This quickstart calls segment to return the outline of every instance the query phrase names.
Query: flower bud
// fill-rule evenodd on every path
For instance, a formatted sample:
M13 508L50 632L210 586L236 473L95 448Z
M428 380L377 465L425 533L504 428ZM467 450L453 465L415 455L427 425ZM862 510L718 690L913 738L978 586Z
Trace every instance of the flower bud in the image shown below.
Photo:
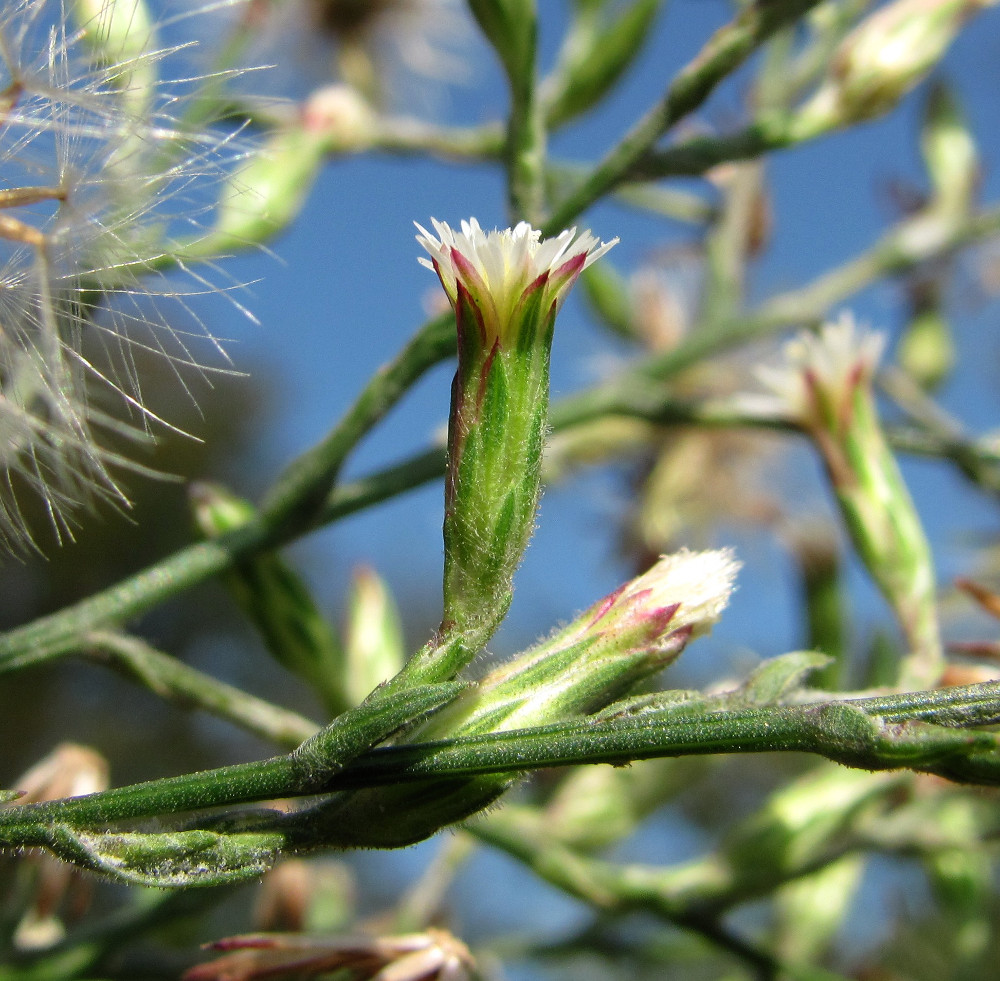
M830 73L815 95L800 111L800 121L798 128L842 126L881 115L888 111L938 63L961 28L970 17L997 0L896 0L872 13L845 38L832 59Z
M324 700L332 715L351 707L343 687L346 683L344 653L333 629L316 605L306 585L291 567L274 552L262 552L238 564L221 577L236 603L258 630L270 654L282 665L308 682ZM239 528L251 520L256 512L252 505L218 485L199 483L191 488L191 506L201 531L211 537Z
M260 934L232 937L208 945L225 953L214 961L191 968L183 976L183 981L251 981L256 978L297 978L343 974L359 981L374 979L381 981L467 981L476 975L474 960L466 945L445 930L430 928L423 933L389 936L322 937L288 933Z
M899 680L903 685L928 686L935 682L941 666L941 645L935 601L935 578L932 556L923 528L880 424L871 383L884 342L882 335L860 332L847 314L837 322L825 325L817 335L805 332L785 346L786 366L758 369L758 376L776 395L770 399L770 411L794 421L808 433L822 456L828 477L855 548L898 617L910 652ZM763 408L768 399L744 399L745 407Z
M48 947L62 938L64 930L59 913L62 906L84 907L89 900L89 885L72 866L43 854L35 857L32 862L34 877L33 888L29 891L30 901L14 931L13 944L19 950L35 950ZM107 761L92 748L64 742L13 782L13 788L21 793L13 803L20 805L80 796L104 790L109 786L109 771Z
M341 83L316 89L307 99L303 108L303 123L306 130L324 137L327 153L357 151L369 148L373 135L374 116L371 106L353 87Z
M220 196L213 227L207 235L185 248L186 255L210 255L261 244L283 231L298 215L326 158L325 135L300 125L292 125L276 131L266 144L230 177Z
M437 713L409 737L414 742L541 725L598 711L629 691L639 681L672 663L692 638L708 632L728 603L738 565L728 550L694 553L684 550L661 558L650 570L599 601L550 638L488 675L478 686Z
M673 662L690 639L707 631L727 604L738 565L728 551L682 552L662 559L651 569L598 602L553 636L493 672L405 735L406 742L425 742L566 721L597 712L627 693L635 684ZM491 804L511 783L509 776L497 774L473 778L434 781L412 788L404 786L355 791L321 804L307 814L311 830L322 829L323 840L333 847L396 847L422 840L443 826L459 821Z
M946 85L939 83L932 88L926 103L921 138L921 149L933 189L931 206L958 217L965 217L972 206L980 175L980 163L977 147L958 103Z
M897 356L900 366L922 387L932 390L948 377L954 366L956 354L950 326L942 311L935 306L917 313L906 326L897 349Z
M394 600L385 582L371 568L363 567L356 570L352 579L345 630L344 648L346 661L344 682L347 696L352 705L360 704L373 689L396 674L402 667L405 657L402 626Z
M549 356L555 315L579 274L618 241L600 244L588 231L578 236L574 228L546 241L524 221L512 229L485 233L474 218L454 232L447 224L432 221L437 237L418 225L418 241L432 258L419 261L436 272L455 311L458 333L458 366L452 388L444 532L445 556L443 633L465 634L470 657L489 639L509 607L513 577L531 533L539 494L541 458L548 407Z
M157 49L154 24L147 5L141 0L73 0L73 15L82 28L83 38L99 63L112 69L111 81L121 91L126 108L137 118L144 118L153 104L157 82L156 59L150 53Z

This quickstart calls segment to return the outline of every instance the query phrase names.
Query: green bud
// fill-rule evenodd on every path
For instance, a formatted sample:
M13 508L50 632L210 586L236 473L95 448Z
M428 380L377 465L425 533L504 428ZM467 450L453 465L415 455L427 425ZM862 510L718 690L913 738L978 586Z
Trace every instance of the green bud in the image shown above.
M535 0L469 0L469 8L487 39L493 45L511 78L521 78L533 71L533 61L537 28L537 14Z
M846 125L885 114L936 65L967 19L997 0L896 0L875 11L843 40L833 58L828 76L812 99L801 109L796 127L804 132Z
M834 528L827 523L814 523L793 528L787 537L792 555L797 567L808 632L805 647L822 652L830 657L830 662L813 677L812 682L816 687L837 691L842 673L846 651L844 598L841 587L841 558Z
M405 655L402 627L397 609L387 585L372 569L364 567L355 571L349 594L344 646L346 664L344 682L347 697L352 705L360 704L373 689L396 674L402 667Z
M503 665L428 721L411 739L420 741L537 726L598 711L630 691L640 680L663 669L677 658L691 638L707 632L728 603L738 565L727 550L692 553L685 550L660 559L646 574L634 579L588 609L568 625L509 664Z
M594 6L578 10L555 72L551 75L544 96L550 128L555 128L589 109L601 99L636 59L650 33L650 28L664 0L636 0L616 18L610 18L600 6Z
M977 148L960 107L950 90L943 82L932 88L926 103L921 138L921 149L933 189L931 206L960 217L967 215L972 205L980 174L980 163Z
M188 247L185 254L205 255L262 244L284 230L298 215L327 156L328 137L322 131L299 124L276 131L265 145L231 176L221 194L213 227L207 236Z
M143 0L73 0L72 13L80 27L85 42L100 65L111 72L111 81L121 91L124 104L128 112L137 119L146 119L153 105L157 82L157 42L154 23L149 10Z
M265 552L243 561L221 577L239 607L258 630L269 652L282 665L308 682L323 699L330 714L335 715L354 704L346 693L345 655L331 626L315 604L305 583L275 552ZM251 504L217 485L197 484L191 490L192 508L200 530L210 538L240 528L254 518L256 512Z
M898 345L897 356L900 366L922 387L932 390L942 383L950 374L954 366L956 354L950 325L939 308L931 308L918 313L906 327Z

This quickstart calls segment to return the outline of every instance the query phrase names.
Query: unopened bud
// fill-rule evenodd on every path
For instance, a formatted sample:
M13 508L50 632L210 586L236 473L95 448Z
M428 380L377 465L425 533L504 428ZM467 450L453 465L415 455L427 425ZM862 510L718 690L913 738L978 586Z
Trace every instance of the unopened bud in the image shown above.
M315 603L306 584L290 566L274 552L262 552L232 567L221 577L236 603L258 630L269 652L278 662L311 684L324 700L332 715L348 707L344 690L344 654L332 627ZM211 538L242 527L254 518L256 512L251 504L218 485L200 482L191 488L191 506L201 532Z
M956 353L950 325L940 309L935 307L919 312L907 325L899 343L897 355L900 366L921 386L930 390L935 388L950 375L955 363Z
M109 782L108 764L102 755L91 748L71 743L63 743L27 771L14 782L14 788L22 793L17 804L36 803L86 795L107 789Z
M207 236L187 248L187 254L207 255L262 244L284 230L299 214L326 157L326 137L299 124L277 130L267 143L231 176L221 194L214 225Z
M939 83L932 88L925 107L924 122L921 134L921 146L924 159L933 188L932 206L964 218L972 205L980 175L980 162L976 145L960 107L954 96L945 84Z
M997 0L895 0L869 16L845 38L832 59L830 74L814 97L802 109L802 119L826 117L827 126L844 126L856 121L876 117L888 111L938 63L961 28L970 17Z
M316 89L307 99L302 110L303 125L307 130L324 138L327 152L342 152L362 150L370 146L373 133L374 114L370 105L353 87L341 83Z
M347 697L353 705L360 704L373 689L396 674L402 667L405 655L402 627L396 605L386 583L371 568L363 567L356 570L352 579L345 630L345 686Z
M144 118L151 107L157 84L157 44L153 18L143 0L73 0L73 16L80 25L83 38L97 61L109 72L110 80L122 93L126 108L137 119Z
M13 944L18 950L39 950L50 946L62 938L64 931L59 909L65 906L85 908L89 900L89 885L74 868L47 855L40 855L32 862L34 879L28 902L14 931ZM109 785L109 769L106 760L95 749L70 743L63 743L14 781L13 788L21 793L14 803L21 805L81 796L105 790Z
M629 582L581 614L566 627L511 662L494 670L473 690L430 718L411 738L421 740L477 734L546 724L602 709L644 678L664 668L679 656L689 640L708 631L727 605L739 565L728 551L681 552L661 558L648 572Z

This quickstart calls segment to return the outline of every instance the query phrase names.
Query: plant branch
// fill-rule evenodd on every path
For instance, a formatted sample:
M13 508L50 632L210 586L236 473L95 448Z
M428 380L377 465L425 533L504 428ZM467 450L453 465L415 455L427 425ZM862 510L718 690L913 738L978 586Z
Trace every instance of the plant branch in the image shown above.
M94 631L85 637L82 655L92 662L106 665L147 688L155 694L186 708L198 708L231 722L249 732L277 745L293 748L315 734L320 727L312 721L296 713L249 694L185 664L147 644L139 638L105 631Z
M544 226L543 235L554 235L571 225L582 212L621 183L654 146L657 140L675 124L703 104L719 83L747 59L768 37L815 5L818 0L778 0L770 3L746 5L736 19L716 32L699 54L674 78L664 96L594 168L581 185L558 204Z

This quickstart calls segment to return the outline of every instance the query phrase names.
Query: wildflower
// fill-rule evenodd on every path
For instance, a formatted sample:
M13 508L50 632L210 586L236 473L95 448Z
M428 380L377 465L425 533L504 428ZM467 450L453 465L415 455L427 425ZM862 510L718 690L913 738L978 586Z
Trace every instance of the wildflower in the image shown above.
M588 231L578 236L574 228L546 241L526 223L501 231L485 232L473 218L457 232L444 223L432 221L437 237L418 225L418 241L431 257L420 262L437 273L455 312L458 331L458 367L453 385L449 432L449 467L446 481L444 612L443 630L468 634L468 651L483 645L505 614L510 601L512 577L530 537L539 493L541 457L548 402L549 358L555 315L579 274L618 242L599 243Z
M405 742L420 743L525 728L581 718L600 711L630 692L636 684L672 663L691 639L707 632L727 605L738 565L729 551L721 550L698 553L683 551L660 559L650 570L599 601L551 637L498 668L418 726L406 732ZM414 790L406 786L360 790L317 805L305 818L329 845L343 847L400 847L424 839L440 828L466 818L493 803L511 784L509 776L488 775L479 777L429 782Z
M784 346L785 365L758 369L758 377L771 391L771 395L743 396L738 400L744 411L781 416L801 426L819 450L843 517L856 549L899 619L910 652L900 682L920 686L933 684L940 668L941 646L935 604L934 570L929 546L917 513L881 428L871 384L884 343L883 335L860 331L846 313L836 322L825 325L818 334L804 332Z
M98 498L126 505L126 497L110 470L128 463L108 446L112 439L144 437L148 429L164 422L144 405L132 353L158 350L176 367L203 363L198 342L167 328L156 299L213 291L202 278L188 291L173 281L158 290L150 281L175 263L174 227L188 235L205 203L193 203L194 187L217 179L225 139L183 131L172 119L180 93L167 94L159 81L160 68L173 52L158 46L139 0L102 3L75 32L69 25L62 0L15 0L0 12L0 153L5 181L0 194L0 509L0 543L21 549L31 543L27 505L31 497L40 497L57 538L71 533L70 511ZM124 422L109 412L108 393L124 403L138 425ZM86 18L88 3L77 5ZM132 16L118 16L127 5Z
M647 572L628 582L577 616L570 624L509 663L494 670L467 696L461 696L408 738L420 741L529 727L597 711L627 692L641 679L659 671L675 661L689 641L708 632L728 604L739 564L728 550L693 552L685 550L660 558Z
M419 225L417 240L433 258L419 258L420 263L435 271L456 311L463 307L465 296L480 332L483 347L490 349L495 342L505 347L520 345L531 346L539 326L537 317L552 318L579 274L618 243L618 238L602 244L588 231L577 237L575 227L543 242L540 233L524 221L512 229L485 233L475 218L461 222L461 232L455 232L447 224L431 219L438 238ZM473 326L460 324L460 332Z
M345 970L356 981L465 981L476 976L474 961L466 945L445 930L430 928L423 932L396 936L313 937L297 934L261 934L232 937L209 945L212 949L228 952L216 960L190 969L183 976L183 981L252 981L255 977L301 979Z

